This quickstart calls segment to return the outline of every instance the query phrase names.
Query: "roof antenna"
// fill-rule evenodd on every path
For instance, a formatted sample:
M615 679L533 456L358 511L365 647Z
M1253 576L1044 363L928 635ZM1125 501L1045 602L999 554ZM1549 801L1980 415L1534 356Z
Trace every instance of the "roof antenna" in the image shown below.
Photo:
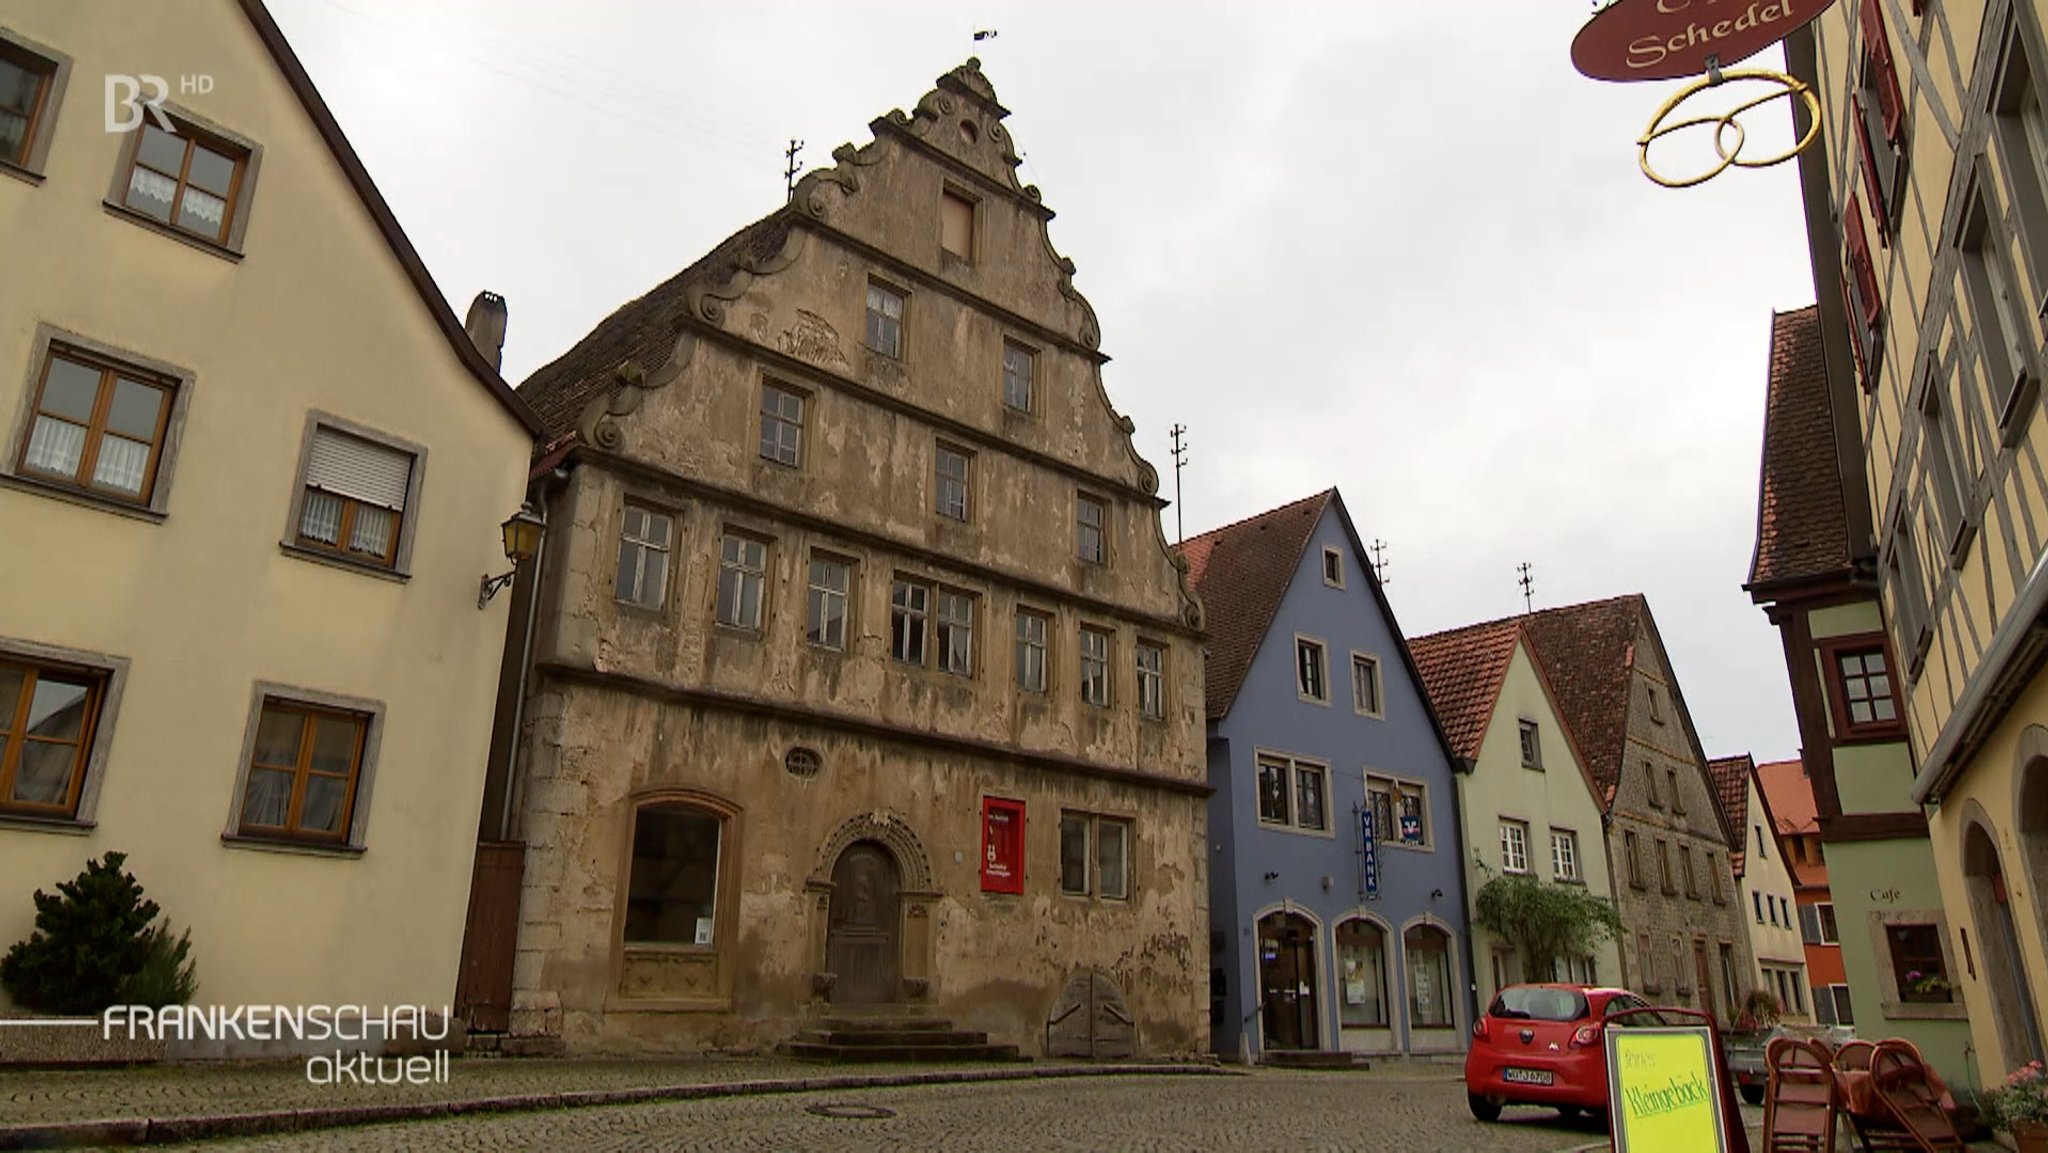
M1376 580L1384 587L1388 582L1386 572L1388 567L1384 555L1387 545L1383 540L1376 538L1371 546L1370 550L1373 555L1372 563Z
M804 149L805 141L790 138L788 147L785 151L787 162L785 173L786 195L786 202L793 201L794 180L798 172L802 170L804 164L795 158Z
M978 42L997 38L998 32L993 29L985 29L981 30L975 30L972 35L973 41Z
M1522 588L1525 601L1525 613L1533 613L1533 579L1530 562L1523 562L1517 567L1520 574L1518 582Z
M1183 438L1188 429L1183 425L1176 422L1169 431L1173 442L1172 453L1174 465L1176 528L1177 545L1184 542L1184 534L1181 492L1181 473L1186 461L1187 446Z

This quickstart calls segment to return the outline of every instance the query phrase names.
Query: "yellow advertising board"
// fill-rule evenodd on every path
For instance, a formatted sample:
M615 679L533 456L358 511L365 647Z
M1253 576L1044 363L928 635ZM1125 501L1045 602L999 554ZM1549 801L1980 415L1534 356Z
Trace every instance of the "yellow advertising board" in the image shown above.
M1605 1030L1612 1135L1616 1153L1720 1153L1728 1147L1727 1121L1712 1033L1707 1027L1632 1027L1616 1024Z

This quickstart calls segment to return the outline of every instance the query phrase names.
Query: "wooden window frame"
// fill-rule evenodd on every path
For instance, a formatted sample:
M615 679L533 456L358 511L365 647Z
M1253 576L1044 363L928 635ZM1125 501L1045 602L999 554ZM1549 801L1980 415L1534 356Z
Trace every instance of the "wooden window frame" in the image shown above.
M231 260L240 260L263 153L261 145L176 105L167 102L158 106L186 145L168 222L129 206L126 199L146 129L157 128L155 114L144 114L136 127L125 132L104 205L110 212L152 230ZM210 236L175 223L183 199L194 143L203 144L216 153L230 156L235 165L221 230Z
M1294 677L1298 700L1326 707L1330 704L1331 689L1329 671L1328 646L1322 639L1298 634L1295 638ZM1308 683L1311 670L1315 681L1313 687ZM1312 654L1313 661L1304 660Z
M1852 325L1851 341L1864 392L1874 392L1882 365L1883 334L1885 317L1883 300L1870 250L1860 198L1852 189L1842 211L1846 274L1843 281L1846 304Z
M1061 896L1076 900L1105 901L1123 904L1133 900L1136 892L1135 820L1128 816L1064 809L1060 814L1059 889ZM1123 893L1109 894L1102 891L1100 862L1101 842L1100 829L1106 823L1122 829ZM1079 888L1070 885L1066 872L1066 835L1069 822L1081 824L1085 863L1085 877Z
M1086 564L1107 566L1110 558L1108 535L1109 505L1105 499L1083 492L1077 492L1074 513L1076 539L1075 548L1077 559ZM1087 532L1090 528L1095 532L1095 547L1092 556L1087 546ZM1092 525L1083 515L1084 510L1093 509L1097 515Z
M804 467L804 435L807 414L812 398L811 393L778 380L764 380L760 387L758 453L759 458L779 467L800 470ZM793 460L782 460L782 444L779 432L784 427L794 429ZM784 414L779 403L770 411L771 396L793 400L797 409L793 418ZM778 433L771 446L770 434L771 422Z
M1358 715L1383 720L1385 715L1384 683L1380 659L1372 654L1355 651L1351 652L1354 712ZM1365 682L1371 685L1371 697L1370 706L1360 698L1361 671L1365 672Z
M1838 738L1845 740L1894 740L1906 736L1906 722L1900 673L1888 639L1882 632L1828 638L1815 645L1822 664L1825 693ZM1864 655L1874 650L1884 658L1894 714L1893 718L1859 724L1851 721L1848 710L1847 688L1840 664L1841 656Z
M1540 726L1538 722L1530 719L1518 719L1518 735L1521 757L1521 766L1526 769L1543 771L1545 767L1542 760Z
M259 686L236 782L233 813L224 840L232 842L259 842L330 849L359 849L368 808L370 773L381 728L382 710L365 702L355 707L336 703L336 698L293 691L280 686ZM344 778L344 804L336 832L308 831L297 827L309 776L313 738L322 717L353 722L359 727L349 771ZM252 825L245 817L249 779L257 769L294 772L284 826ZM303 719L294 766L259 764L255 761L255 747L263 718L274 711L300 714Z
M49 339L39 348L30 391L25 403L26 415L13 458L15 476L75 492L93 499L139 509L161 509L157 491L173 446L173 434L181 415L181 393L185 382L176 376L61 339ZM59 359L100 371L78 463L69 477L30 466L28 456L36 426L45 414L43 407L51 367ZM117 379L126 379L161 393L157 423L152 434L140 492L134 495L94 483L91 477L108 431L106 427ZM77 428L73 419L52 414L49 418Z
M974 452L958 445L943 440L935 443L933 476L934 480L933 511L937 516L963 524L971 523L974 513L973 487ZM955 483L958 487L958 513L948 507L948 483ZM953 478L946 473L946 465L949 457L959 461L959 475Z
M1325 586L1340 589L1346 588L1342 551L1334 547L1325 547L1322 551L1322 579Z
M1686 896L1691 899L1698 899L1702 896L1698 881L1698 871L1694 861L1694 854L1690 845L1680 843L1678 849L1682 876Z
M21 154L18 158L0 157L0 170L34 183L41 182L72 65L70 57L0 28L0 57L40 79L28 117Z
M926 668L931 666L934 643L932 635L938 590L935 583L915 577L898 574L892 578L890 588L890 611L889 656L892 663L909 667ZM922 593L922 606L913 606L908 595L899 603L899 593ZM917 647L917 660L912 660L907 650L914 636ZM915 629L899 627L899 617L906 623L915 622Z
M427 448L333 414L316 410L307 414L285 531L280 546L291 555L374 575L408 579L421 497L428 460ZM391 512L395 519L386 556L380 559L348 549L356 502L335 494L345 505L335 546L301 536L305 503L310 490L307 481L314 443L321 429L363 440L411 458L404 509Z
M1141 719L1153 721L1164 721L1167 709L1167 646L1159 641L1142 638L1134 645L1134 665L1137 683L1138 712ZM1148 652L1156 657L1155 666L1148 670L1145 659ZM1148 680L1151 686L1148 694Z
M2036 340L2017 269L2011 265L2001 211L1990 195L1981 156L1974 161L1959 159L1959 164L1976 165L1962 200L1964 206L1955 236L1962 293L1970 312L1971 330L1983 355L1988 380L1983 382L1995 408L1996 426L2004 447L2015 447L2031 424L2029 418L2040 387ZM2005 287L2012 316L1999 306L2000 281ZM2007 318L2018 330L2008 329Z
M1658 876L1660 891L1665 895L1676 896L1678 891L1674 881L1670 858L1670 846L1668 838L1655 838L1658 861Z
M875 354L902 362L906 352L909 292L895 284L870 276L864 284L864 346ZM877 311L870 295L876 292L894 298L898 306L898 317L888 317L886 309ZM894 324L893 348L883 348L875 342L880 338L875 334L885 330L888 324ZM878 316L882 319L879 326L876 321Z
M1082 702L1092 707L1107 709L1113 707L1115 696L1113 681L1115 630L1082 623L1079 627L1077 650L1078 688ZM1090 636L1102 638L1103 651L1099 661L1102 670L1101 681L1103 690L1100 700L1089 697L1089 665L1098 659L1090 656L1087 643Z
M719 536L718 578L714 586L714 624L721 628L754 635L763 633L771 616L769 603L770 585L768 578L772 561L772 542L757 535L725 526ZM725 576L728 570L735 572L742 590L749 575L757 584L755 619L751 622L725 620ZM729 561L726 557L726 548L729 540L757 546L761 551L758 569L745 566L745 558ZM743 590L738 599L742 605L745 599Z
M674 589L673 571L680 517L672 510L629 498L622 502L618 536L618 548L612 585L615 603L625 608L641 612L660 614L665 612ZM636 590L644 595L644 584L648 573L645 557L649 552L658 552L661 557L660 570L662 585L660 596L652 601L637 596L630 598L618 596L618 573L624 568L628 547L636 549L639 562ZM667 523L667 543L657 547L652 541L631 538L626 526L626 518L630 512L638 512L650 518L660 518Z
M1049 613L1021 607L1016 611L1013 626L1013 682L1019 691L1036 695L1046 695L1051 691L1053 660L1053 616ZM1027 649L1035 647L1038 655L1038 674L1035 685L1026 682L1025 675L1027 664L1023 658ZM1034 644L1032 638L1025 635L1024 622L1028 620L1037 622L1041 633Z
M934 656L934 668L947 675L971 679L976 675L978 652L976 636L981 608L979 597L971 592L953 586L939 585L935 587L929 619L931 631L928 645ZM956 666L953 659L951 640L955 632L965 632L966 650L964 665ZM948 605L965 605L965 618L947 615Z
M1027 414L1034 412L1037 404L1037 378L1038 350L1014 339L1005 338L1002 343L1003 347L1000 368L1002 406L1008 411ZM1023 406L1013 403L1011 383L1010 358L1012 352L1024 357Z
M1623 844L1626 861L1627 881L1632 888L1643 890L1647 888L1645 874L1641 861L1639 834L1633 830L1623 830Z
M109 695L110 672L105 668L18 654L8 648L0 650L0 669L14 669L24 674L10 714L0 716L0 818L24 818L41 821L77 821L92 776L94 756ZM46 804L12 799L22 757L26 744L74 744L31 737L24 731L36 686L45 674L55 674L73 682L85 681L86 697L63 802Z
M805 635L806 643L816 648L837 652L845 652L854 633L854 618L859 580L857 562L849 557L813 548L806 562ZM826 634L822 615L813 619L813 608L822 597L840 597L841 606L839 643L835 644L824 638ZM845 589L834 589L818 583L816 568L820 564L837 566L845 572Z

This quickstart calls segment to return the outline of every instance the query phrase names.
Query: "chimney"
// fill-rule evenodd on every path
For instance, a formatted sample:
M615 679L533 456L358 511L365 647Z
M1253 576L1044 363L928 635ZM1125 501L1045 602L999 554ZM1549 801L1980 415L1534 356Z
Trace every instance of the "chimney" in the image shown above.
M502 296L486 291L477 294L470 306L465 324L466 332L475 346L494 370L501 369L502 351L507 325L507 306Z

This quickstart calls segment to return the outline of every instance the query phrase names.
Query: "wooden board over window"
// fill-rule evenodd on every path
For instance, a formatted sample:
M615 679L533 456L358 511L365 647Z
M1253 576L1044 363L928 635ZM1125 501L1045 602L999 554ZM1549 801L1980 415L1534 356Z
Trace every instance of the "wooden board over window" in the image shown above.
M972 260L974 255L973 242L975 204L967 198L949 189L942 193L940 211L941 237L942 247L945 252L964 260Z

